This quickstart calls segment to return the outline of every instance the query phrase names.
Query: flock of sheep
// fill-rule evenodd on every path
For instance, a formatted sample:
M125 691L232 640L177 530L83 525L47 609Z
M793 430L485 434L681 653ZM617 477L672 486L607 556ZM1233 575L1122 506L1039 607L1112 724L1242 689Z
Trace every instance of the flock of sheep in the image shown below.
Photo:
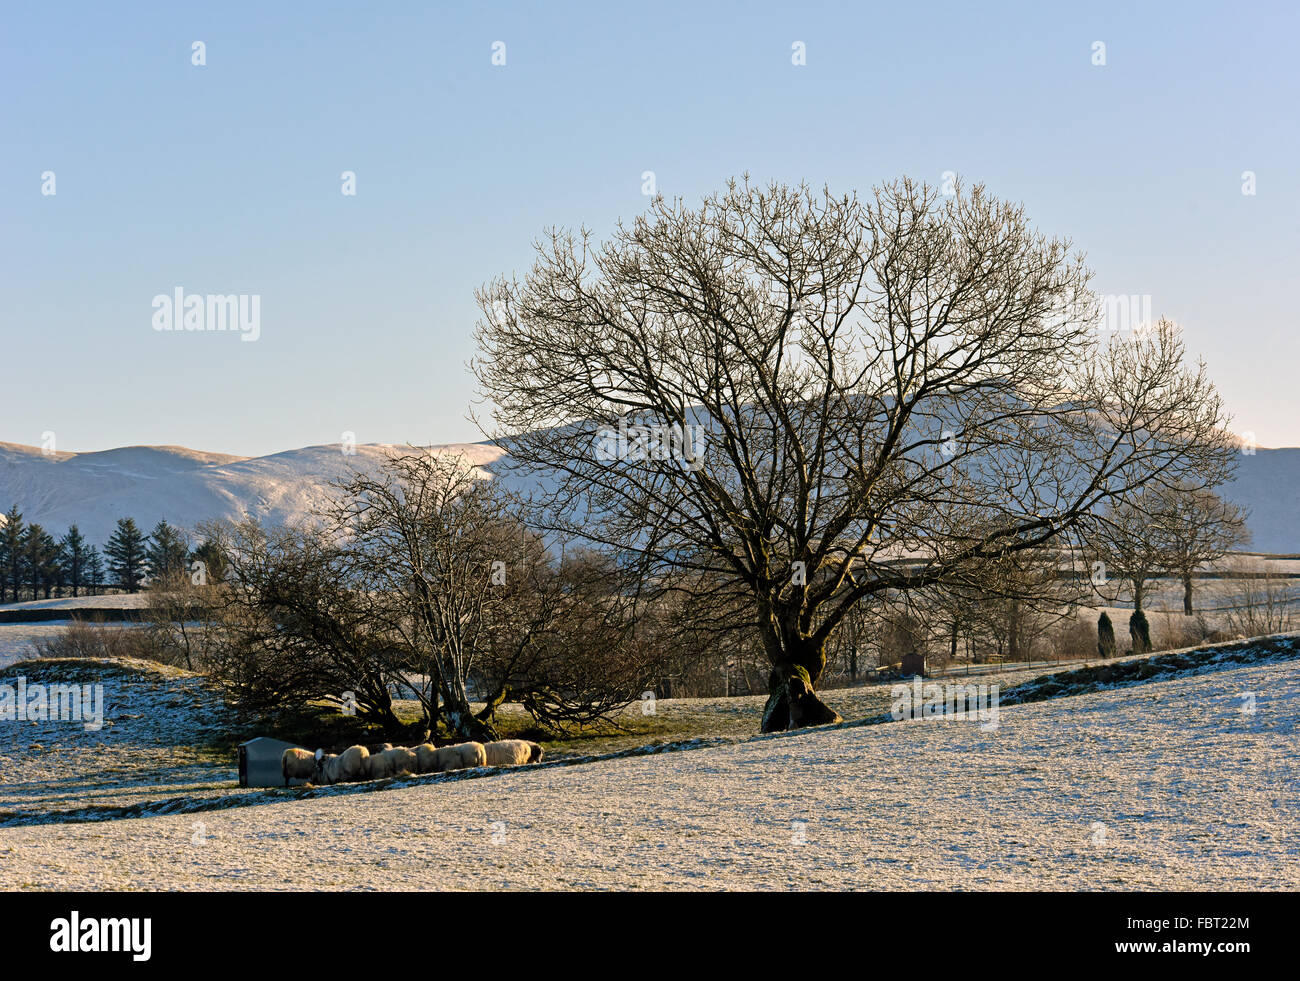
M373 752L360 745L355 745L338 754L327 754L322 750L286 749L282 756L282 773L287 787L292 779L303 779L318 785L381 779L406 774L426 774L484 766L517 765L540 762L543 750L536 742L512 739L486 743L470 742L439 748L428 742L412 748L394 747L387 743Z

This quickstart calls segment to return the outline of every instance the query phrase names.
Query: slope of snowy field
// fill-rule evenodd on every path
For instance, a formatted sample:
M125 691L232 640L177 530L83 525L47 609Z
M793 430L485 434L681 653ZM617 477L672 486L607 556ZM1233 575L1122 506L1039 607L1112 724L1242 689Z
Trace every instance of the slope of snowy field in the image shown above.
M0 825L95 820L262 805L292 792L239 787L235 752L214 747L242 728L225 708L220 690L192 672L131 658L35 660L29 648L14 659L26 662L8 667L0 662L0 685L77 683L102 685L103 724L95 730L56 719L28 720L9 733L0 730ZM668 738L659 740L636 729L641 703L628 706L621 715L623 734L606 733L596 742L552 743L547 750L548 761L574 765L620 753L662 752L666 744L717 744L753 738L761 719L765 696L734 696L698 699L658 699L655 714ZM891 709L891 686L881 684L823 692L847 719L879 719ZM1017 665L978 678L981 683L999 684L1006 698L1028 681L1046 679L1049 668ZM368 792L388 786L370 783L314 789L311 794Z
M0 828L0 858L9 889L970 889L1295 889L1300 887L1300 732L1300 663L1288 659L1001 709L1000 725L984 730L977 722L926 720L805 732L695 750L544 769L526 768L486 777L208 812L85 824Z
M354 453L345 454L340 445L313 446L255 458L200 452L178 447L128 447L99 452L43 454L38 448L0 442L0 512L15 503L28 519L59 533L75 522L93 544L106 541L119 517L132 516L147 532L161 517L180 527L191 527L201 520L255 515L275 524L302 516L329 496L331 483L358 469L374 472L391 453L408 451L409 447L384 444L357 445ZM1300 553L1300 449L1262 449L1241 457L1237 479L1223 488L1226 497L1250 509L1254 550L1275 553ZM499 449L487 443L460 443L431 447L436 451L460 453L489 472L502 455Z

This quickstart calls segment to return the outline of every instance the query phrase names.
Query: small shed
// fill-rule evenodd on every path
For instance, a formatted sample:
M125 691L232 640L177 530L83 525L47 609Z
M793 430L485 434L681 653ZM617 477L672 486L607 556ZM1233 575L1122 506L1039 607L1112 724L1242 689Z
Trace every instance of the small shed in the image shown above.
M283 787L284 783L281 761L285 749L296 748L295 744L267 737L257 737L238 745L239 783L241 787ZM307 781L296 779L290 782L299 786Z
M901 660L900 673L904 676L918 676L925 677L925 658L924 654L916 652L912 652L903 655Z

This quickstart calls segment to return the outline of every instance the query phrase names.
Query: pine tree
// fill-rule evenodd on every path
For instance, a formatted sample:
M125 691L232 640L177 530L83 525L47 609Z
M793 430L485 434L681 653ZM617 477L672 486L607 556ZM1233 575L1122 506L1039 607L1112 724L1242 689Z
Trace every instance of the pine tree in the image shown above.
M1117 645L1112 622L1106 613L1102 612L1098 620L1098 653L1101 658L1108 659L1115 657L1117 652Z
M210 539L197 546L189 556L192 561L202 563L204 573L209 584L224 581L227 568L227 558L217 541Z
M150 578L157 580L163 579L185 570L188 553L188 544L180 532L164 519L159 521L150 535L146 551L146 562Z
M27 526L24 537L25 569L33 600L38 599L42 593L48 599L54 586L59 578L59 545L40 524L33 523Z
M137 592L146 572L146 539L132 518L122 518L117 521L116 530L104 548L111 581L129 593Z
M66 579L72 590L72 595L76 597L86 580L86 565L89 552L89 548L77 525L73 524L61 541Z
M33 600L38 599L43 591L45 598L49 598L58 574L58 544L45 530L40 524L33 523L27 526L23 539L24 565L25 577L30 587Z
M62 596L67 582L67 562L65 550L62 540L49 537L48 541L49 551L49 563L48 567L49 581L55 589L55 595ZM48 598L49 592L48 585L45 593Z
M6 575L12 594L12 602L18 602L19 589L25 564L24 549L24 526L21 513L15 504L5 516L6 520L0 535L0 541L6 565Z
M92 545L87 552L86 565L86 581L89 595L97 595L103 583L104 577L104 564L100 551Z

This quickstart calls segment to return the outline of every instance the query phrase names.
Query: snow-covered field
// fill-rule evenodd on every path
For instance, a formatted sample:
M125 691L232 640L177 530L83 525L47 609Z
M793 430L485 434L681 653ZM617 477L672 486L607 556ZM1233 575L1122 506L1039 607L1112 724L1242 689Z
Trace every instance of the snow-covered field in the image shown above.
M36 641L51 639L63 632L71 624L69 620L32 623L6 624L0 623L0 669L19 660L25 660L34 656L34 645Z
M84 595L75 597L69 596L14 603L0 603L0 611L87 609L141 609L147 605L150 595L146 592L131 593L116 593L90 596Z
M409 785L179 815L0 829L0 866L8 889L550 889L595 888L680 889L1294 889L1300 886L1300 663L1290 658L1028 704L1005 705L993 731L967 721L919 721L819 730L676 752Z
M239 787L234 752L199 749L226 735L235 724L224 708L219 692L195 674L145 661L99 662L67 660L0 670L0 684L67 682L102 684L104 720L98 731L56 720L28 721L8 733L0 722L0 823L42 816L65 821L69 812L118 815L128 808L151 814L171 807L189 808L260 800L280 792ZM605 733L595 740L554 745L547 751L551 759L624 752L685 736L705 736L721 742L748 739L757 731L765 699L761 695L694 699L659 699L650 730L664 736L647 735L641 702L629 706L622 715L623 732ZM880 684L823 693L847 719L877 718L891 709L890 685ZM1004 687L1043 676L1047 668L1025 669L1018 667L978 677L980 682Z

